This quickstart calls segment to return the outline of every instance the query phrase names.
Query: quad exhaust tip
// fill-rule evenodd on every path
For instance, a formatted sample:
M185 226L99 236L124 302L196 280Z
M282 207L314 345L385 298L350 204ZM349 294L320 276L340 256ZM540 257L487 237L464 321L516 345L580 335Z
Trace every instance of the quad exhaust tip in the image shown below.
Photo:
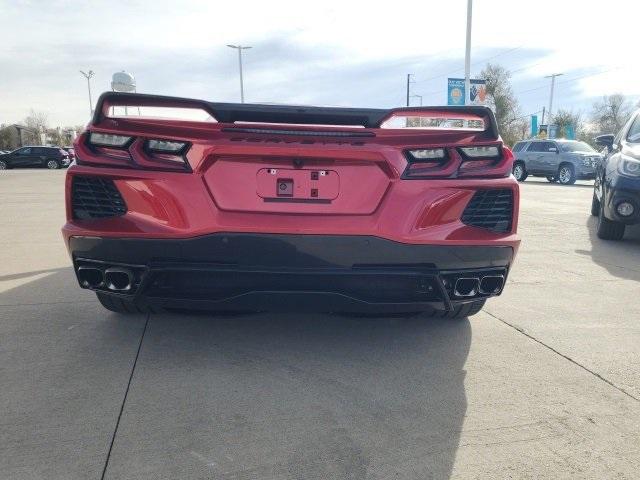
M479 291L479 279L472 277L462 277L457 279L455 285L454 290L454 294L459 297L471 297L477 295Z
M104 284L104 275L102 270L98 268L94 267L86 266L79 266L77 274L80 282L83 287L88 288L98 288Z
M131 270L119 267L106 268L104 275L104 283L109 290L121 292L131 290L132 286L133 274Z
M502 289L504 282L504 275L488 275L481 278L479 286L479 291L481 294L490 295L499 293Z

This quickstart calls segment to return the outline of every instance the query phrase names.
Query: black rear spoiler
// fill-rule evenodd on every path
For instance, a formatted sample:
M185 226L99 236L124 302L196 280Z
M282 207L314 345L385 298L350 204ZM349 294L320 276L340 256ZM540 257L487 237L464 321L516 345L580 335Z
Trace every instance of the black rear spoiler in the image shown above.
M92 124L99 124L108 114L109 109L116 106L139 107L187 108L204 110L216 120L222 123L247 122L350 126L361 126L367 128L379 128L382 123L393 115L405 112L415 114L432 112L470 115L480 117L485 120L485 133L496 139L499 135L495 116L489 108L482 106L443 106L405 107L388 109L329 107L282 105L220 103L176 97L132 93L112 92L104 92L98 99L92 120Z

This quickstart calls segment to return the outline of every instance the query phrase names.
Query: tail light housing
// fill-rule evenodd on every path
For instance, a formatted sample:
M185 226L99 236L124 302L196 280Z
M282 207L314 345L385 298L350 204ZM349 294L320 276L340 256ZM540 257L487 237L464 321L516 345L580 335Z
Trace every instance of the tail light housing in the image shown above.
M510 175L514 158L511 150L498 143L485 145L429 147L407 150L405 154L407 165L401 178L406 179L459 178L464 177L506 177Z
M137 137L92 131L84 133L77 145L77 164L84 164L154 170L185 172L192 172L186 157L186 154L190 147L190 143L171 139Z

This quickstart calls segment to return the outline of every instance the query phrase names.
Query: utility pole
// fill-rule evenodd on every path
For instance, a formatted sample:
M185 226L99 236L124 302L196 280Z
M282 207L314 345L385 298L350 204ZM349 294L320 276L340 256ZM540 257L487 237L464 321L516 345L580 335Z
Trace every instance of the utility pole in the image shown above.
M542 116L541 125L545 124L545 107L543 106L542 112Z
M247 46L235 45L227 44L228 47L238 50L239 74L240 80L240 85L241 103L244 103L244 94L243 79L242 56L242 50L247 50L253 48L251 46Z
M87 74L83 71L79 71L87 80L88 92L90 111L90 118L93 114L93 110L92 103L91 91L90 80L94 75L94 72L90 69Z
M406 106L409 107L410 105L410 96L411 98L410 91L410 84L414 82L410 78L414 75L412 74L407 74L406 93Z
M464 104L468 105L470 101L470 93L471 89L470 84L470 60L471 40L472 18L472 6L473 0L467 0L467 13L466 36L465 61L465 95Z
M548 114L549 124L552 120L552 111L553 99L555 82L555 78L559 76L563 75L563 73L557 73L547 76L544 77L547 78L551 78L551 83L550 94L549 103Z

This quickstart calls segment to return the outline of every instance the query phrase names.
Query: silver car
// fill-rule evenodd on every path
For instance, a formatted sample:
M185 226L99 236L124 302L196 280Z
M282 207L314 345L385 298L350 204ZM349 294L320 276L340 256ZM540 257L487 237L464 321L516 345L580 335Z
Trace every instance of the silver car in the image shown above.
M513 172L514 177L522 183L529 175L545 177L551 182L558 182L564 185L570 185L579 179L583 180L594 179L596 168L602 160L601 154L584 142L572 140L542 140L534 139L519 142L515 144L513 149L515 157Z

